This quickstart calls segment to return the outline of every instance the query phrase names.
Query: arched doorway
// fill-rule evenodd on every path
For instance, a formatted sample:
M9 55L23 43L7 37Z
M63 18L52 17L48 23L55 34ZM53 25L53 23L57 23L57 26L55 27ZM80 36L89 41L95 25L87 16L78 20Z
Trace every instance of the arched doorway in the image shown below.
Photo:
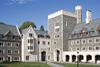
M72 62L75 62L76 60L76 56L74 55L72 55Z
M80 62L84 59L83 55L78 55L78 61Z
M92 60L92 56L91 55L87 55L86 58L87 62L90 60Z
M57 58L56 56L57 61L59 61L60 53L60 51L58 49L56 52L57 54Z
M41 61L46 61L46 52L44 51L42 52L41 53Z
M69 62L69 55L66 55L66 62Z
M97 63L97 61L100 61L100 55L96 55L95 58L95 63Z

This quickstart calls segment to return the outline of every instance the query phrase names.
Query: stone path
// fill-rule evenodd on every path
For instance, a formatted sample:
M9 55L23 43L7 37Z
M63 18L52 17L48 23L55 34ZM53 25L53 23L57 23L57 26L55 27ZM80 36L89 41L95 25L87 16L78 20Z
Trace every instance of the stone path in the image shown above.
M49 62L47 64L53 67L65 67L58 64L56 64Z

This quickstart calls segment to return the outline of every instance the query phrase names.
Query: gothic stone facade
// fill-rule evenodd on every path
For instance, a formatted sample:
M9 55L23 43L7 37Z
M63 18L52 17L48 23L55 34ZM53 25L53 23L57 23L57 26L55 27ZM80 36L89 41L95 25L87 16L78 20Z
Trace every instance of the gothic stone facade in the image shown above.
M29 27L23 30L22 31L21 35L22 33L22 47L21 45L22 49L22 61L25 62L39 61L43 61L50 60L50 38L47 32L45 31L41 31L33 29L33 28L34 27L30 26Z

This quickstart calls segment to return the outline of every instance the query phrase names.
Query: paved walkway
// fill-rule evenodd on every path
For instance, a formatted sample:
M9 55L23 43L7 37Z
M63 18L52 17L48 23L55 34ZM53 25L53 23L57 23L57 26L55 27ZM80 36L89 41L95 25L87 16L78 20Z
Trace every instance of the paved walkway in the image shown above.
M53 67L65 67L58 64L56 64L49 62L47 64Z

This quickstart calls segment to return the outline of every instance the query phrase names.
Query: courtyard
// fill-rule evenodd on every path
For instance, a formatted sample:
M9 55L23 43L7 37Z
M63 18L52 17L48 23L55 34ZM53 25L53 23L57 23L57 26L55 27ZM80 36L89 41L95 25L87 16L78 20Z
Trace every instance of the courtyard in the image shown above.
M16 62L14 63L6 63L0 64L0 67L51 67L45 63L35 62Z

